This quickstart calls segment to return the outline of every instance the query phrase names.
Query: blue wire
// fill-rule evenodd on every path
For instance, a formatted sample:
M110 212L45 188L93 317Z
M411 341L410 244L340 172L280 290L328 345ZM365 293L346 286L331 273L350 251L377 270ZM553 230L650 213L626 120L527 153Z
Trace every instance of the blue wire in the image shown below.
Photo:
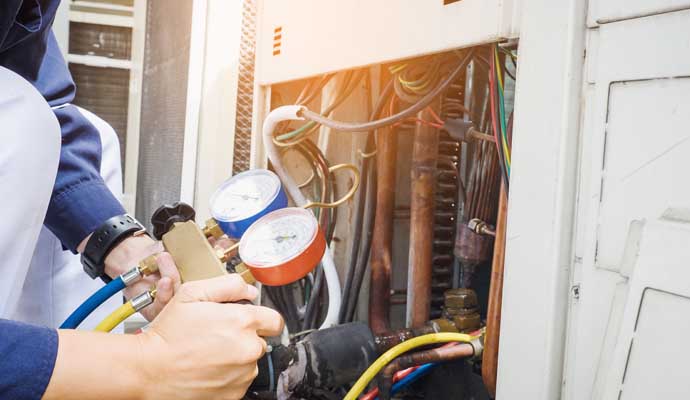
M270 376L269 381L269 392L273 392L274 390L275 385L274 378L274 367L272 357L272 352L267 353L268 358L268 362L269 376Z
M391 396L396 394L407 386L418 380L420 378L425 375L438 365L438 363L428 363L421 366L417 369L399 381L393 384L391 391ZM375 400L379 400L378 395Z
M66 319L60 327L60 329L75 329L97 308L111 297L125 288L125 284L121 277L118 277L97 291L85 301Z

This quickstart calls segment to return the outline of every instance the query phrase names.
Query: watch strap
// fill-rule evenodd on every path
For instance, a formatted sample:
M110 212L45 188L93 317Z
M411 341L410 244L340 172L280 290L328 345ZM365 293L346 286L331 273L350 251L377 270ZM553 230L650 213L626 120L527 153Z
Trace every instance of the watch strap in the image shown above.
M125 239L136 234L138 232L145 232L145 228L134 218L127 214L122 214L111 218L106 221L97 229L93 233L89 239L81 256L81 261L85 272L93 279L100 277L107 282L111 279L104 273L105 264L105 259L112 249Z

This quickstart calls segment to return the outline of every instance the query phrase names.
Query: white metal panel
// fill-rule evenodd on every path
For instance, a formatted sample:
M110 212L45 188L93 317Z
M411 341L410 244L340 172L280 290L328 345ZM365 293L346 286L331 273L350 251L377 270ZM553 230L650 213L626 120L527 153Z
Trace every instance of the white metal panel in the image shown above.
M690 356L690 346L687 346L687 339L690 335L690 319L678 317L690 315L690 302L689 298L647 288L644 293L635 330L635 336L630 351L626 367L624 384L620 400L645 400L653 398L678 399L690 397L690 388L688 384L690 377L690 370L685 367Z
M572 238L576 191L577 164L585 31L586 3L576 0L568 1L532 0L524 4L516 88L511 181L510 186L497 393L497 399L519 399L552 400L560 398L568 298L568 283L572 261Z
M626 19L636 18L658 14L690 8L690 0L596 0L590 2L589 25L609 23Z
M638 399L661 398L677 399L690 397L690 371L686 367L690 349L687 345L687 338L690 333L690 323L686 317L690 309L690 269L687 264L690 257L690 220L683 223L665 222L647 223L644 229L628 297L611 367L607 370L606 387L602 399Z
M199 126L204 76L204 57L206 45L206 39L208 0L193 0L192 20L189 59L184 136L182 171L180 187L180 200L194 206L196 182L199 139Z
M626 235L630 222L636 219L660 217L667 208L675 206L690 206L690 185L683 184L686 175L677 172L684 170L690 153L690 99L690 78L680 79L656 79L640 81L612 83L610 87L600 210L597 256L597 264L612 266L617 264L623 251Z
M262 85L301 78L317 74L426 54L493 41L502 38L517 36L521 0L463 0L447 5L441 0L290 0L264 0L259 2L256 77ZM280 28L280 39L274 40L276 28ZM278 47L281 54L273 55Z
M238 61L240 48L242 8L242 1L209 0L208 5L206 36L206 45L204 53L203 78L199 119L198 157L197 157L194 201L197 213L197 221L201 223L210 218L209 201L218 186L231 175L234 146L235 117L238 77Z
M687 28L690 23L690 12L683 11L607 24L589 31L587 52L586 103L583 127L580 174L580 187L573 278L572 286L578 288L580 296L572 301L568 346L564 397L569 399L602 398L604 379L609 370L623 309L628 293L625 244L633 220L641 218L657 219L669 207L685 207L690 201L678 163L689 150L677 142L684 140L688 120L687 109L689 101L678 93L678 89L688 90L685 78L668 79L690 75L690 43L687 39Z

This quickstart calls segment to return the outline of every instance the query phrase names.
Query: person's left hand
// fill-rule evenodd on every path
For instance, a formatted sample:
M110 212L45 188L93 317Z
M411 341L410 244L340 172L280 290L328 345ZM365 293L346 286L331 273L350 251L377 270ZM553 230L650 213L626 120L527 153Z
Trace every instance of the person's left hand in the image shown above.
M159 263L159 272L150 275L131 285L124 290L125 298L130 299L156 286L157 292L154 303L142 310L141 314L149 321L153 320L174 295L174 291L181 283L180 275L173 263ZM136 266L140 261L152 254L164 252L162 244L145 235L128 237L116 246L108 255L105 260L105 273L114 278Z

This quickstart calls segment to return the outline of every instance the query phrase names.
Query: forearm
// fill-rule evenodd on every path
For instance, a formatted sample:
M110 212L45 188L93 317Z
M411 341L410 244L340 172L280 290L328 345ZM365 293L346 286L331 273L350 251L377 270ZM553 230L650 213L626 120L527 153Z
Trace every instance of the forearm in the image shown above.
M70 400L68 399L89 400L130 399L135 400L143 398L141 389L147 387L140 373L142 369L141 348L139 338L135 335L120 335L68 330L58 330L59 341L57 358L53 373L43 398L47 400L54 399Z

